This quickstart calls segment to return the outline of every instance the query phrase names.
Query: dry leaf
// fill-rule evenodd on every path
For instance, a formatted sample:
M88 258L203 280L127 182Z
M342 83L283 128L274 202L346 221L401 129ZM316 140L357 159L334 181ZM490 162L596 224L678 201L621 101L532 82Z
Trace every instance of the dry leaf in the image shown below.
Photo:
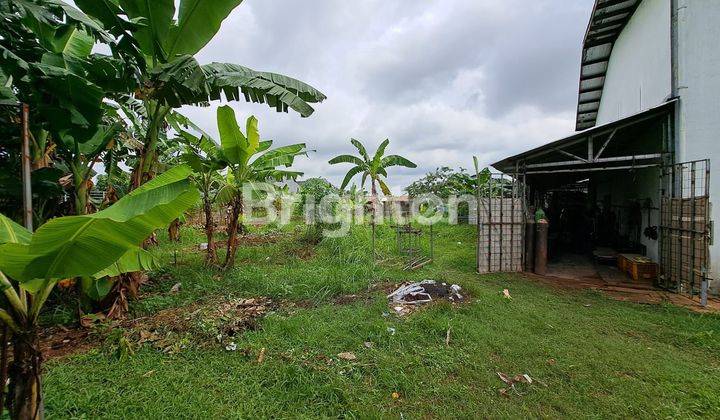
M264 346L260 351L257 361L258 364L262 364L264 361L266 352L266 348Z
M508 289L504 289L503 292L504 297L507 299L512 299L512 298Z
M341 359L351 361L356 360L357 358L355 354L351 352L343 352L336 355Z

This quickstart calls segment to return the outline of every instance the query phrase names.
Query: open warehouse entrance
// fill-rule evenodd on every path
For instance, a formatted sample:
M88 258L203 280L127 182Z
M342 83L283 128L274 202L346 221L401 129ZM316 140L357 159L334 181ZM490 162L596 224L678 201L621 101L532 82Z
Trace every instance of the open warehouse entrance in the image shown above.
M675 100L646 111L608 124L595 127L503 160L492 165L498 170L525 180L527 192L526 200L529 214L535 214L540 208L549 222L548 251L548 275L566 278L600 277L610 282L630 282L636 285L659 286L692 296L699 296L707 285L709 234L710 230L709 164L707 160L677 164L674 160L673 120Z

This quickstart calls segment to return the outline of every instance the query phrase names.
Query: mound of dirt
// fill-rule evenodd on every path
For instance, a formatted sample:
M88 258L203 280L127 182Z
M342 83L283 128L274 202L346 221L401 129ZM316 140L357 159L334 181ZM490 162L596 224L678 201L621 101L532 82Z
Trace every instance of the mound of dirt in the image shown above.
M460 293L461 287L455 284L439 283L433 280L424 280L420 282L409 283L404 284L386 297L394 304L408 304L417 305L443 299L453 302L463 301L463 297Z

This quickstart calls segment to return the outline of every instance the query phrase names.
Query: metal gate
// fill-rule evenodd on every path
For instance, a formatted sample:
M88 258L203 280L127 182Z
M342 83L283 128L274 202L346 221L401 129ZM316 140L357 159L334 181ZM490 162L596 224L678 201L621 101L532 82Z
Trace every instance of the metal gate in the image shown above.
M492 174L485 183L480 184L477 193L477 273L512 272L519 272L523 270L524 260L525 234L525 190L524 183L520 182L518 178L503 174Z
M663 167L660 236L660 284L664 287L692 297L701 293L708 283L702 284L707 280L711 224L710 219L710 160L698 160Z

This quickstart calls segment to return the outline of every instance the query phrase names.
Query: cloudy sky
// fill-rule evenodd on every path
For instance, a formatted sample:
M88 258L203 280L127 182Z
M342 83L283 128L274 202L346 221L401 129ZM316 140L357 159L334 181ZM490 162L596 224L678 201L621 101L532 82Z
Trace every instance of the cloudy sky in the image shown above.
M485 165L526 149L563 136L573 131L581 44L593 0L365 0L357 1L319 0L246 0L226 20L217 36L198 56L200 63L215 61L237 63L259 70L278 72L303 80L325 93L329 99L315 106L316 113L307 119L292 113L277 113L261 104L231 103L241 120L252 113L259 118L262 137L283 144L303 141L316 151L297 165L307 176L322 176L339 185L348 166L326 164L336 154L355 152L348 139L359 138L372 150L385 138L392 140L388 152L406 156L418 164L418 169L392 168L388 180L395 194L426 172L440 166L471 168L473 154ZM215 104L209 108L185 108L183 112L210 133L215 133Z

